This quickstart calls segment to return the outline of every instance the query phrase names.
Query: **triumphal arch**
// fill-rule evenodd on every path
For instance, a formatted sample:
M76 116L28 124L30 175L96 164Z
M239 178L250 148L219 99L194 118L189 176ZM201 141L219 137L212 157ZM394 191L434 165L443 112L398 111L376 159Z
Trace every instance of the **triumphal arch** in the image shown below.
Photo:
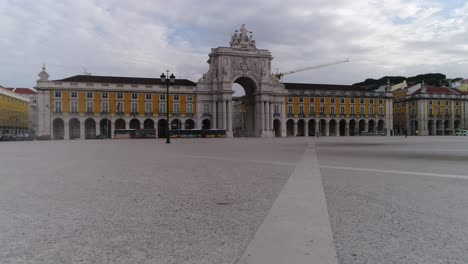
M197 83L197 106L199 110L198 121L204 128L222 129L226 130L228 136L233 136L238 128L235 123L240 121L241 135L251 137L269 137L276 135L286 136L284 105L287 92L276 76L271 73L271 62L273 58L269 50L257 49L252 33L244 25L232 35L229 47L220 47L212 49L208 59L209 69ZM232 88L235 82L244 88L246 94L241 98L233 98L234 92Z

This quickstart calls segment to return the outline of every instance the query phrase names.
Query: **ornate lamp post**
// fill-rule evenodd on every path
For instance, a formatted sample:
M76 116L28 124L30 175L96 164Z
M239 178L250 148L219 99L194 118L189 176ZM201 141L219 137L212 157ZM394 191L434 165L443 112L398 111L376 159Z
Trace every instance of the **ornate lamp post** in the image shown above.
M172 73L169 77L169 70L166 70L167 76L163 73L162 73L160 77L161 79L161 83L166 83L167 90L166 97L166 111L167 117L166 136L166 143L169 144L170 142L170 132L169 125L170 127L169 112L169 85L175 83L175 77Z

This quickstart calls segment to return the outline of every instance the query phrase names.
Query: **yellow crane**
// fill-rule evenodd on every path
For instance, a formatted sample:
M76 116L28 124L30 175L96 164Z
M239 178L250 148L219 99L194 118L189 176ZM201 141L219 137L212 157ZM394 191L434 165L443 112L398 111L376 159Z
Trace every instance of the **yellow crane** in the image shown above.
M342 60L329 63L321 64L313 66L301 68L285 72L280 73L276 73L275 76L280 80L282 79L284 75L286 75L299 72L315 69L326 67L333 65L349 62L349 59L344 59L346 60Z

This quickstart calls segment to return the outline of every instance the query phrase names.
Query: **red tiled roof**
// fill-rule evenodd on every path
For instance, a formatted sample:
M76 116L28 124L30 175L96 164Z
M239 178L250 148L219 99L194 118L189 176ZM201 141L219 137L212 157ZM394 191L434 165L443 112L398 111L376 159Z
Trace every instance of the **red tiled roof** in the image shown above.
M464 91L460 90L457 88L455 89L453 90L455 90L460 94L464 95L468 95L468 91Z
M430 94L441 94L454 95L458 95L461 93L458 90L446 87L440 87L430 86L426 86L427 93ZM422 87L421 88L417 90L412 94L421 94Z
M32 95L37 94L37 92L31 89L27 88L15 88L14 91L15 93L22 94Z

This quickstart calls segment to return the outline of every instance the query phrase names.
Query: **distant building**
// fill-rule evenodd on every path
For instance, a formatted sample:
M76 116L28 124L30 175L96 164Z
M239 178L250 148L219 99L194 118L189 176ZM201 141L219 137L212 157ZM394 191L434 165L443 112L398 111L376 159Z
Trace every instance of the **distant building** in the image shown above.
M29 98L30 102L29 107L30 105L29 116L29 129L30 129L32 133L36 134L37 133L38 125L38 110L37 97L37 93L36 91L29 88L5 88L10 91L23 96Z
M8 89L2 87L0 90L0 135L7 134L17 135L18 134L23 134L29 132L29 110L30 112L29 103L29 98L23 96L19 94L15 93Z
M393 109L394 129L396 133L403 134L406 130L409 135L453 135L455 130L466 129L468 124L467 120L468 116L468 93L460 90L447 87L441 87L427 86L423 83L415 86L404 89L393 91L394 99Z

